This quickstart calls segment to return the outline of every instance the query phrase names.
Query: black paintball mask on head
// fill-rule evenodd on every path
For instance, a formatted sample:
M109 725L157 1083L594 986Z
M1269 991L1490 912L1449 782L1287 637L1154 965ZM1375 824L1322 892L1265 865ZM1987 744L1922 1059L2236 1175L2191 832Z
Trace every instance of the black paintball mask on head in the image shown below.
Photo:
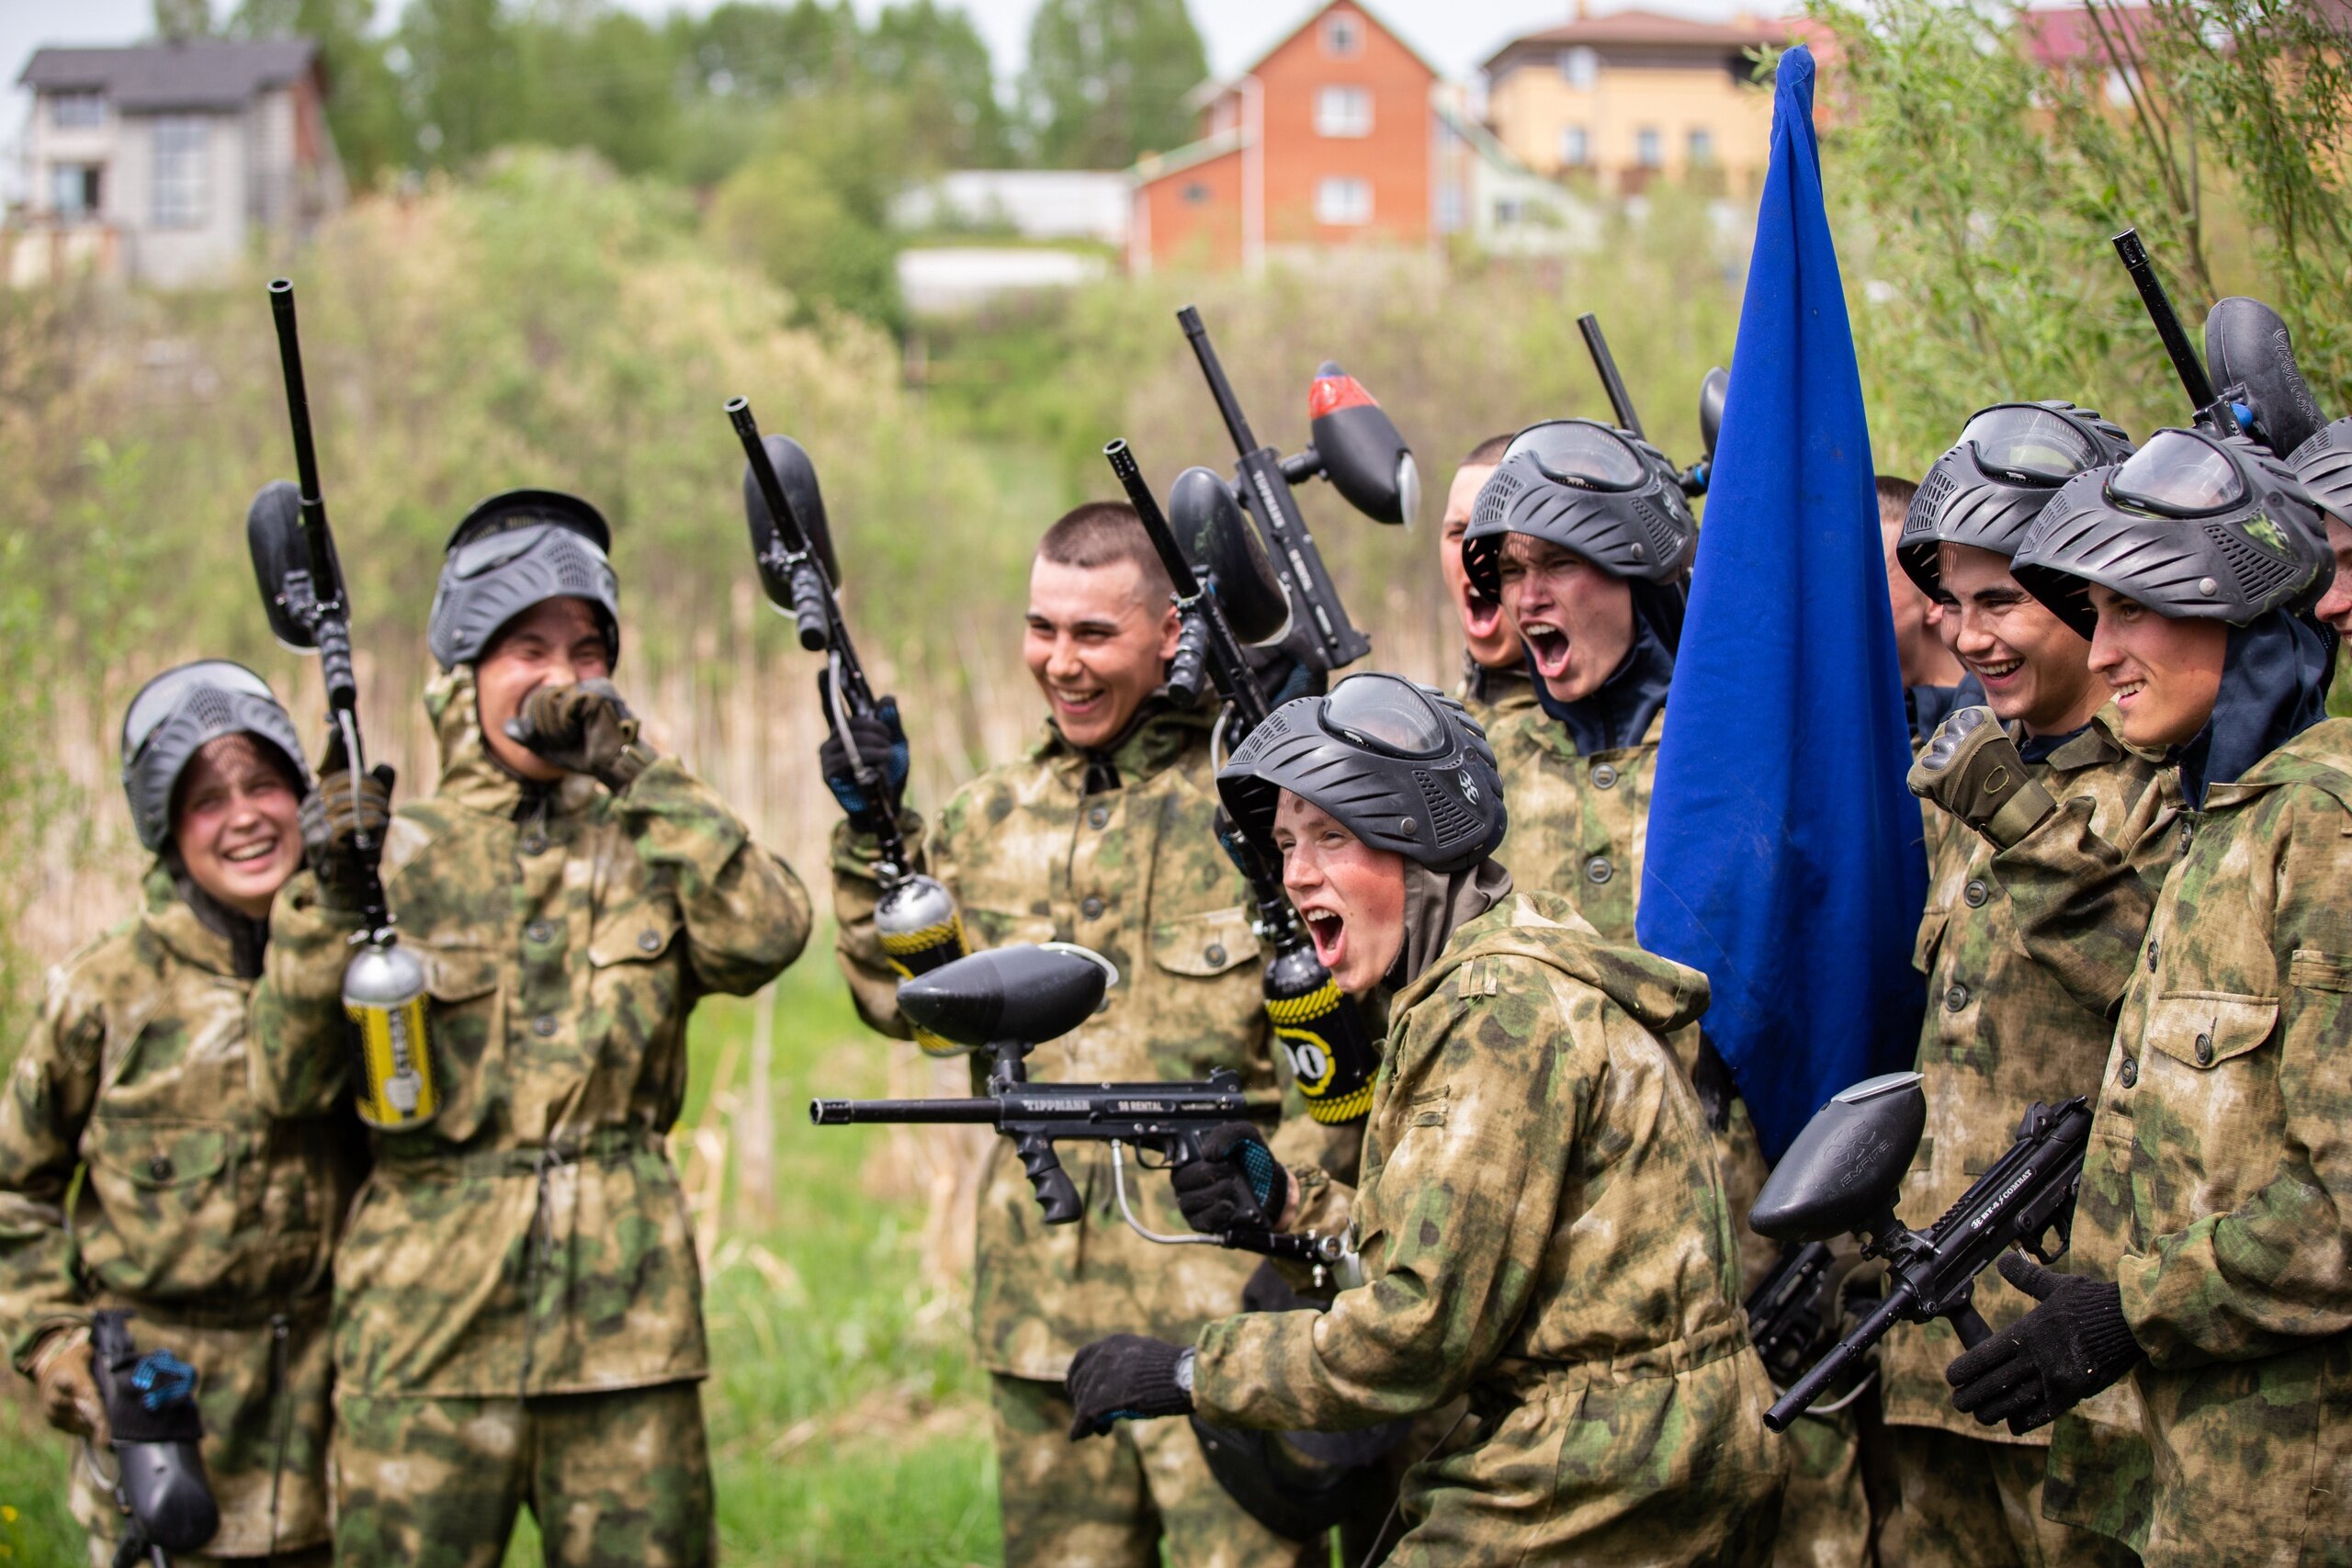
M1686 575L1695 548L1696 526L1672 464L1646 442L1593 421L1569 418L1532 425L1514 438L1477 496L1461 547L1466 574L1478 593L1499 603L1501 550L1507 535L1524 534L1572 551L1617 577L1659 584L1679 584Z
M2313 502L2324 514L2352 525L2352 417L2330 423L2313 434L2292 453L2290 466Z
M1216 776L1226 810L1244 830L1270 845L1279 793L1285 788L1329 814L1363 841L1442 874L1466 869L1491 856L1508 826L1499 775L1484 731L1455 700L1395 675L1367 672L1339 681L1329 696L1302 697L1280 707L1257 728Z
M1897 560L1910 580L1931 599L1940 591L1939 546L1951 542L2013 558L2029 528L2063 485L2082 472L2122 462L2134 450L2124 430L2095 412L2063 401L1998 403L1973 414L1955 444L1929 469L1907 512L1896 547Z
M134 696L125 715L120 739L121 779L140 842L151 852L161 852L171 837L173 796L178 780L197 753L212 740L230 734L249 733L277 752L298 794L308 792L308 765L292 721L264 680L249 669L227 660L204 660L175 667L151 679Z
M2125 463L2076 477L2052 500L2019 547L2012 570L2020 585L2087 638L2097 628L2087 588L2097 583L2168 618L2212 618L2231 627L2221 692L2209 725L2178 755L2191 804L2200 805L2209 784L2232 781L2283 741L2323 716L2334 660L2335 637L2305 617L2333 579L2334 565L2317 510L2290 469L2251 439L2169 428L2157 433Z
M505 625L516 616L553 598L576 597L591 604L616 666L620 649L616 577L609 562L610 528L601 513L582 499L549 490L514 490L492 497L476 506L453 531L428 620L428 646L444 671L478 660Z

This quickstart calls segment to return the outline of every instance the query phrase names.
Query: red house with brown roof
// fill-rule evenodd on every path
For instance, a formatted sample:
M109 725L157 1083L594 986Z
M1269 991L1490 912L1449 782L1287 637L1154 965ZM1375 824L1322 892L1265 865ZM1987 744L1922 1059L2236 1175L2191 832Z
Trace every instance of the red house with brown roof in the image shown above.
M1439 154L1444 132L1431 100L1439 77L1431 66L1356 0L1329 0L1235 78L1205 84L1195 95L1201 109L1200 139L1186 146L1141 159L1130 173L1135 196L1129 243L1130 268L1140 273L1158 266L1254 267L1271 250L1372 243L1427 244L1438 231Z

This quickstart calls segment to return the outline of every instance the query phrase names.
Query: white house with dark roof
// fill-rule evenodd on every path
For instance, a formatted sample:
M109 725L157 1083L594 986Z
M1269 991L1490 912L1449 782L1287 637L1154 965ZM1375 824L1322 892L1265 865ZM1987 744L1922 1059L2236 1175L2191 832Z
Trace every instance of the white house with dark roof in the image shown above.
M255 244L296 240L344 203L345 184L323 112L325 80L315 45L305 39L238 40L198 39L125 47L40 49L18 79L33 98L24 138L27 200L6 238L6 277L20 287L85 267L122 281L169 287L205 281L234 266Z

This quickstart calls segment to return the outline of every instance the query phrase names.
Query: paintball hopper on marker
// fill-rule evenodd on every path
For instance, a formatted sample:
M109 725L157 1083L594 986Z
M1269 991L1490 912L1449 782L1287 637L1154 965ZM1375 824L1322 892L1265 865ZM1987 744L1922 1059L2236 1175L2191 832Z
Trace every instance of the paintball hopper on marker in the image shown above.
M1843 1233L1864 1237L1863 1257L1887 1260L1888 1292L1883 1302L1781 1396L1765 1416L1768 1427L1781 1431L1897 1322L1945 1318L1969 1348L1990 1337L1973 1303L1973 1280L2011 1246L2020 1246L2048 1264L2067 1247L2091 1117L2087 1100L2078 1097L2053 1108L2036 1103L2027 1110L2013 1145L1927 1232L1911 1230L1895 1214L1894 1201L1925 1129L1926 1107L1918 1073L1898 1073L1868 1079L1842 1091L1816 1112L1777 1166L1751 1210L1750 1228L1784 1245L1826 1242Z
M195 1370L165 1349L140 1353L128 1334L129 1311L107 1308L95 1314L92 1327L93 1370L107 1416L117 1469L115 1498L128 1517L114 1561L119 1568L144 1560L162 1563L166 1552L191 1552L202 1548L219 1530L220 1516L200 1450L203 1429L195 1397L197 1380Z
M2208 313L2204 328L2204 359L2199 358L2136 230L2126 230L2111 242L2132 279L2191 406L2194 424L2223 437L2245 435L2286 459L2327 422L2295 360L2290 333L2277 311L2261 301L2243 297L2223 298Z

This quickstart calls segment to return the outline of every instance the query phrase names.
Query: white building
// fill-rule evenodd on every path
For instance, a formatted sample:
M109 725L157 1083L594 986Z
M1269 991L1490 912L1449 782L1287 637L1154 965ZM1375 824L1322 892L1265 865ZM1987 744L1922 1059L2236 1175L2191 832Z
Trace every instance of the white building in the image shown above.
M237 40L203 39L119 48L43 48L35 53L18 81L34 97L24 138L27 203L4 237L6 278L20 287L85 266L113 279L167 287L202 282L234 266L257 242L297 240L344 203L346 186L323 112L324 80L314 44L303 39Z

